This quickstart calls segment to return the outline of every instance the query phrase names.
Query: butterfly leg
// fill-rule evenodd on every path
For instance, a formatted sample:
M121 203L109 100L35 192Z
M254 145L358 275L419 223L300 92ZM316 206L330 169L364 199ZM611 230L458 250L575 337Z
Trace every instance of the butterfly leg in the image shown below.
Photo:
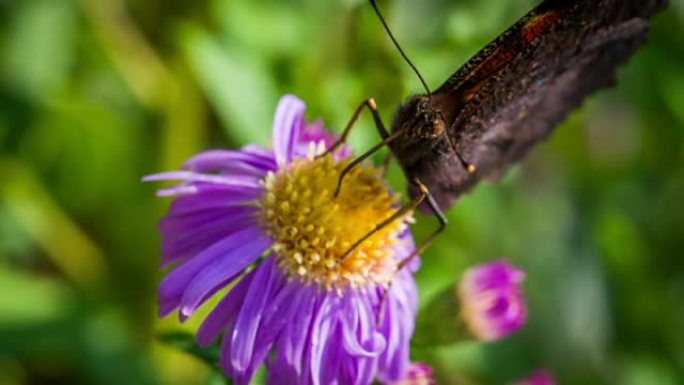
M406 204L401 207L389 217L378 224L370 231L353 244L350 247L337 262L338 265L344 262L358 246L388 225L399 219L411 211L416 209L426 198L426 195L422 194L413 199L410 203Z
M343 169L338 180L334 196L335 198L339 195L344 177L350 171L360 163L400 136L398 132L390 134L384 124L378 111L377 104L372 97L363 102L355 111L340 137L322 156L332 152L345 142L351 130L360 116L364 109L368 109L371 113L377 129L383 141L375 145L368 151L356 158Z
M426 186L417 178L412 182L417 184L421 193L415 200L422 198L421 202L426 200L430 208L439 221L439 227L432 233L418 246L414 250L409 256L400 261L396 268L395 275L399 273L399 272L427 249L432 243L446 228L448 224L448 220L437 204ZM384 321L384 315L387 304L388 298L394 279L392 279L383 292L379 307L377 325L380 326Z
M344 143L346 142L348 136L355 125L364 109L367 108L371 111L375 124L380 134L383 139L389 136L389 134L384 125L380 117L375 99L369 98L360 104L355 111L347 125L338 139L333 144L322 156L331 153Z
M474 174L477 170L476 166L472 164L468 163L456 152L453 152L457 155L456 156L465 170L466 170L468 174Z
M439 227L417 246L411 254L400 262L397 266L397 272L401 270L427 249L434 241L446 228L448 224L448 221L445 215L439 207L426 186L417 178L416 178L413 183L417 184L421 192L420 196L424 196L423 200L426 200L429 207L438 220L439 222Z
M355 167L362 162L374 154L378 151L383 147L387 145L402 135L403 135L403 130L400 130L393 133L385 138L379 143L375 145L370 149L364 153L354 159L341 171L335 191L334 196L335 198L339 195L344 177Z

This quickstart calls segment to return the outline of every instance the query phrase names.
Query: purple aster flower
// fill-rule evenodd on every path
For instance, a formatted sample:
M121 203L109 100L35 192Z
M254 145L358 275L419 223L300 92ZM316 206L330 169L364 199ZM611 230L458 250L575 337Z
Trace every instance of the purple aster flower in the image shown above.
M273 151L251 145L235 151L219 150L204 152L190 159L182 170L149 176L146 181L177 180L183 184L158 191L159 195L176 197L169 212L160 225L163 241L163 265L176 264L159 287L161 317L177 311L181 320L187 319L206 301L227 285L233 286L202 325L197 336L199 344L207 346L223 335L220 366L238 384L248 384L259 367L266 364L269 384L370 384L374 378L386 383L403 379L409 369L409 346L417 310L417 288L412 275L417 264L396 273L397 262L409 255L414 246L404 218L380 230L341 260L351 245L396 211L399 199L382 180L380 171L367 165L358 166L346 176L341 194L334 198L332 194L341 171L349 161L349 150L344 148L333 155L319 156L336 138L325 131L321 123L308 124L304 119L305 104L293 95L281 98L275 115Z
M531 375L527 378L516 383L515 385L555 385L556 383L551 373L547 370L542 369L536 371Z
M431 367L426 364L422 363L415 363L411 365L411 366L406 376L403 380L396 382L392 383L392 385L435 385L436 383L433 375L433 371Z
M464 274L458 288L459 295L462 308L462 315L466 325L471 333L477 338L484 341L495 341L506 337L522 328L525 324L527 319L527 308L521 285L525 275L523 271L513 266L506 260L501 260L490 263L476 266L467 270Z

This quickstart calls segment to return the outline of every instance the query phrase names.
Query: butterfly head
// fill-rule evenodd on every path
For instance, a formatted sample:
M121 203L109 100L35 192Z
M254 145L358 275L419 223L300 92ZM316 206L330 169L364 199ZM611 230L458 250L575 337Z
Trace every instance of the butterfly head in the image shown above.
M398 110L393 123L393 132L403 131L405 136L420 139L432 139L438 137L444 133L447 125L444 117L441 111L429 95L419 95L411 98L403 105Z

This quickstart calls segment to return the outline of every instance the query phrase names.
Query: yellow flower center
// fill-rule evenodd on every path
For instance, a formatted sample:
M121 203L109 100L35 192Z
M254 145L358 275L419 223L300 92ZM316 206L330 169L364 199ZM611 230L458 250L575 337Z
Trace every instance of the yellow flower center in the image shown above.
M400 233L405 230L410 214L381 228L344 257L355 243L374 230L376 226L396 212L399 197L391 192L383 181L378 169L362 165L353 169L345 176L340 194L334 198L334 191L341 172L349 161L336 161L329 155L319 158L299 158L275 174L271 173L265 179L266 194L259 203L261 216L268 233L274 240L273 250L277 253L279 264L291 277L298 277L304 281L318 284L328 289L340 290L347 287L357 288L369 283L385 285L391 280L397 265L394 252Z

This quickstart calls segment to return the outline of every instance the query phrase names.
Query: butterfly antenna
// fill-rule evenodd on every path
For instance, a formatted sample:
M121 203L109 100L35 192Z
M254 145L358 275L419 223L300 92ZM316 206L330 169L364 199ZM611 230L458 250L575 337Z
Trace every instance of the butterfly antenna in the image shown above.
M369 0L381 22L388 35L392 41L395 46L398 50L403 58L409 65L418 77L423 86L427 92L428 96L432 96L431 92L425 81L415 65L411 61L407 56L393 35L390 29L380 11L375 0Z

